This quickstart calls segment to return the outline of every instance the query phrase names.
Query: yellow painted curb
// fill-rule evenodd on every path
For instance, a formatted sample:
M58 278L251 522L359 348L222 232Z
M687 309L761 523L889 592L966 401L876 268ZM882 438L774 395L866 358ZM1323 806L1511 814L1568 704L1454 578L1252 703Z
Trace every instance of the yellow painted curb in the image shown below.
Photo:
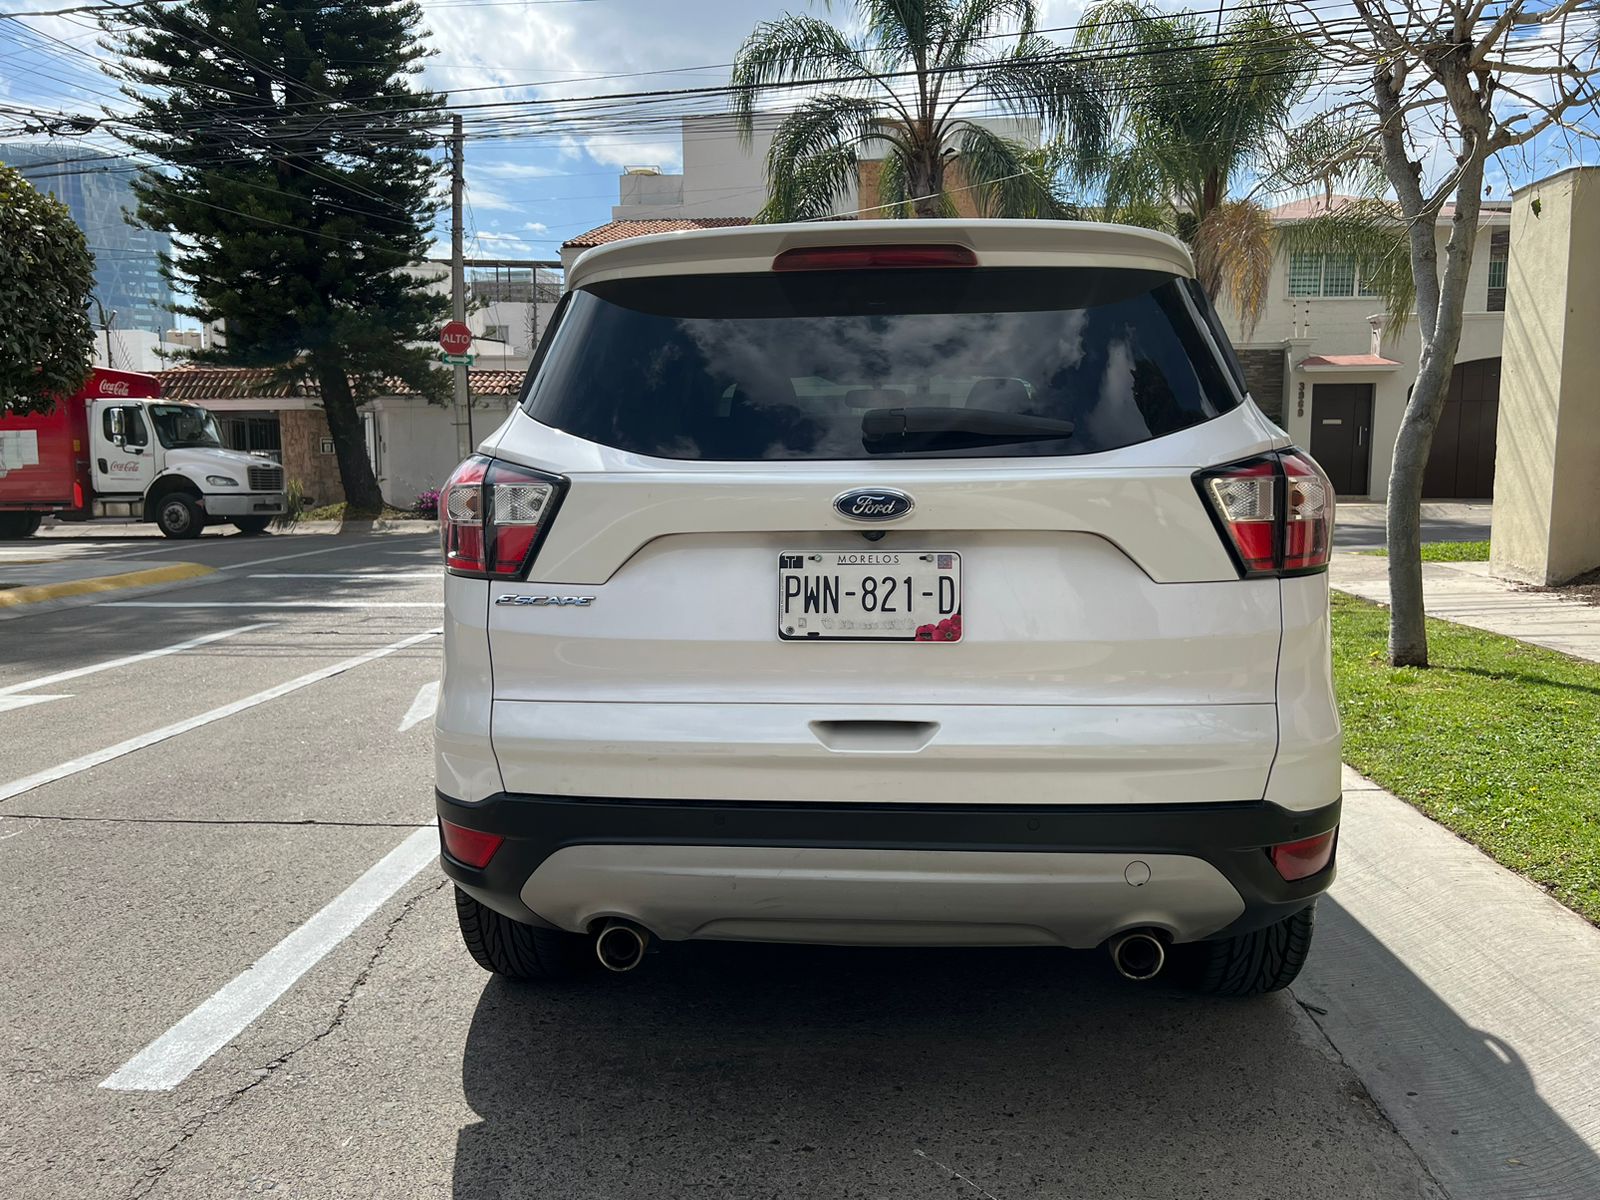
M73 596L106 592L202 577L215 573L215 568L193 563L178 563L159 567L133 571L110 576L96 577L0 590L0 607L10 607Z

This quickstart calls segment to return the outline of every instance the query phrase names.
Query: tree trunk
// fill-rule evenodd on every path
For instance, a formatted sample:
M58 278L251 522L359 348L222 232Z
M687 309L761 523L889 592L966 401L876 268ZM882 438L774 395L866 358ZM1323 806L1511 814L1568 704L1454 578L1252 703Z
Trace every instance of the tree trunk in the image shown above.
M925 152L913 166L910 188L914 217L921 219L935 219L944 217L943 180L943 161L936 146Z
M347 515L378 515L382 512L383 500L366 447L362 419L357 409L344 363L335 356L316 355L313 364L347 503Z
M1374 93L1380 118L1379 135L1382 167L1397 194L1399 211L1408 224L1421 346L1417 375L1397 437L1387 493L1386 523L1390 601L1389 661L1394 666L1428 667L1428 654L1421 555L1421 491L1433 436L1442 412L1459 345L1467 282L1473 256L1482 192L1487 124L1463 67L1441 79L1462 131L1462 150L1454 186L1455 209L1441 280L1435 222L1437 210L1426 203L1421 186L1421 164L1411 159L1404 143L1400 99L1404 77L1385 64L1374 73Z

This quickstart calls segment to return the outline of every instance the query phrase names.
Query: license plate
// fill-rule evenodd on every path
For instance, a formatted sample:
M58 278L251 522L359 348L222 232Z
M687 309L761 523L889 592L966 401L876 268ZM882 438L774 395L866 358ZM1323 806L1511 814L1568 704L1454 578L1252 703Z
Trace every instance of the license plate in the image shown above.
M961 641L961 558L956 552L905 552L872 552L782 553L779 562L779 635L782 640Z

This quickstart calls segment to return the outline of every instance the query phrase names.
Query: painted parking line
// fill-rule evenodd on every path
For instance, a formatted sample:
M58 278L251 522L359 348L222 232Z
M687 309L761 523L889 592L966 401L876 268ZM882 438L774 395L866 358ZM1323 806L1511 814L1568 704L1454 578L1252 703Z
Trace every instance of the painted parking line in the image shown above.
M107 660L101 662L51 674L0 688L0 696L7 696L45 686L50 686L99 672L118 668L190 650L248 632L268 627L269 622L257 622L212 633L167 646Z
M374 601L327 599L326 600L262 601L122 601L106 603L102 607L171 609L222 608L259 609L266 608L309 609L407 609L417 608L438 609L442 607L442 600L428 601Z
M407 637L359 655L334 663L246 697L33 774L0 786L0 802L53 782L66 778L262 704L438 636L443 629L434 629Z
M279 562L337 552L361 549L373 546L374 542L347 542L342 544L311 550L273 556L225 565L219 565L218 569L224 571L232 571Z
M73 698L68 694L33 694L29 695L0 695L0 713L52 701Z
M398 727L396 732L404 732L432 716L436 708L440 686L439 681L431 681L421 687Z
M242 1032L299 979L429 863L437 855L438 835L433 825L415 831L324 908L102 1082L100 1088L127 1091L169 1091Z
M245 577L252 579L322 579L327 582L356 582L360 584L387 584L387 582L408 581L415 579L445 579L444 571L354 571L348 574L335 574L330 571L305 571L299 574L292 571L280 571L273 573L262 572Z

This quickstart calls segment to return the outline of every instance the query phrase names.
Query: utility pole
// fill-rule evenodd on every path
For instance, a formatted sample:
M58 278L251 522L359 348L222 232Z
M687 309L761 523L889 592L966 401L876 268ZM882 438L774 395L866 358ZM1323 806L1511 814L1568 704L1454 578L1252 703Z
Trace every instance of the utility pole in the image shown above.
M454 321L464 321L466 314L463 241L464 139L461 115L452 116L452 134L450 139L452 212L451 290ZM468 387L467 367L464 362L453 365L453 414L456 433L458 459L465 459L473 453Z
M108 368L115 368L112 346L112 324L116 318L117 313L113 310L108 321L106 311L100 300L96 296L94 300L100 319L100 324L105 333L106 355L106 364Z

